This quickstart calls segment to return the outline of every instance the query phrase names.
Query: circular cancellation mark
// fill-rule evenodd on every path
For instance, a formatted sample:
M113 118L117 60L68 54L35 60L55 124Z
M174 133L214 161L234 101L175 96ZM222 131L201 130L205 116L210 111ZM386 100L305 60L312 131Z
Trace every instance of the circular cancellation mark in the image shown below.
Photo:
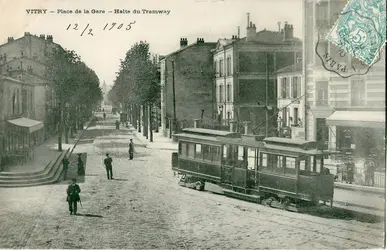
M367 74L372 66L366 64L360 60L353 56L352 56L343 49L328 41L329 40L321 39L319 35L315 48L315 52L320 59L323 67L328 71L336 74L343 78L349 78L358 75L358 76ZM378 58L374 63L377 63L381 59L380 52ZM330 46L327 45L330 44Z

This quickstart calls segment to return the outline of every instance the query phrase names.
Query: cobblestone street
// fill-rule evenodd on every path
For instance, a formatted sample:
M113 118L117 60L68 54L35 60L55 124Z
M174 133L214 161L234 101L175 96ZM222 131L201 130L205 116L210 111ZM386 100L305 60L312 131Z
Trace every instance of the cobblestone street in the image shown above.
M383 223L366 223L355 220L333 219L289 212L275 209L222 196L181 187L177 184L178 180L171 170L171 151L141 147L136 135L128 130L114 130L113 126L98 125L85 133L86 139L98 136L93 143L78 145L73 153L87 153L87 165L84 183L80 183L82 204L78 216L70 216L67 209L66 194L67 181L54 185L25 188L0 188L0 226L0 248L130 248L143 249L156 248L169 249L173 248L206 249L286 248L309 249L377 248L383 246ZM103 160L105 153L110 153L113 159L113 180L107 180ZM134 139L136 152L133 161L128 160L127 144L130 138Z

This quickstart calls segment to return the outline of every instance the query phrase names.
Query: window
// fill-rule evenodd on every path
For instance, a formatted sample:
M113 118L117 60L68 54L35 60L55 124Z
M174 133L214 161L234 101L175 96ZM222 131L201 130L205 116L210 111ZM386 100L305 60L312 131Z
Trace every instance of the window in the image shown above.
M299 119L298 112L298 108L294 108L294 115L293 113L294 121L293 119L294 124L298 124L298 117Z
M365 85L363 80L351 80L351 105L354 106L361 106L365 105Z
M223 87L221 84L219 87L219 102L223 102Z
M227 84L227 100L225 101L231 102L231 85L229 84Z
M292 78L292 98L297 98L301 96L301 90L300 77L295 76L295 77Z
M328 2L326 1L320 1L320 2L316 4L316 23L317 27L325 27L329 22L330 18L328 15Z
M211 146L207 145L203 145L202 148L203 155L203 159L207 161L212 161L212 157Z
M286 157L285 174L288 175L295 175L296 173L295 158Z
M12 114L15 114L16 110L16 93L13 93L12 100Z
M218 76L218 72L219 74L218 69L218 64L216 60L214 63L214 70L216 74L216 76Z
M23 89L22 92L22 112L23 114L27 112L27 90Z
M255 148L248 148L247 155L248 164L247 168L252 170L255 169L256 161L256 153L257 153Z
M190 158L194 158L195 152L195 145L192 143L188 143L187 147L188 145L188 153L187 157Z
M243 146L238 146L238 160L241 161L244 159L244 150Z
M213 161L216 162L220 162L221 157L221 153L220 148L219 146L212 146L211 151L212 151Z
M228 57L227 60L227 76L230 76L231 74L231 57Z
M287 96L287 89L286 91L287 83L287 78L285 77L283 78L281 78L281 98L286 98Z
M220 59L219 64L219 71L220 77L223 76L224 76L223 69L223 63L224 65L223 60L224 59Z
M324 149L328 149L329 133L329 128L326 123L326 119L324 118L317 118L316 121L316 139L318 146L323 148Z
M319 81L317 82L316 83L316 87L317 97L316 104L319 105L327 105L328 103L328 81Z
M202 153L201 144L195 144L196 148L195 146L195 158L200 159L204 158L202 157Z
M187 144L182 142L180 143L179 144L179 154L183 156L186 156L187 152L186 148L187 146Z

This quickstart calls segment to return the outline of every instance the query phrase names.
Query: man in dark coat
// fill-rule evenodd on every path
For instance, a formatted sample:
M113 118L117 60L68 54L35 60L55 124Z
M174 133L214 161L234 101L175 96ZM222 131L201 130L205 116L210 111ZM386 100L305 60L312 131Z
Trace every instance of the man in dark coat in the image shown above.
M78 175L82 175L81 176L85 175L84 163L83 162L81 158L81 154L78 154L78 172L77 170Z
M104 160L104 164L106 168L107 176L108 179L113 179L112 164L112 158L108 155L110 154L106 154L106 158Z
M130 139L129 148L129 159L132 160L134 155L134 144L132 139Z
M70 215L74 214L75 216L77 212L77 202L80 201L80 197L79 194L81 191L81 190L78 184L76 184L76 179L72 179L72 181L70 185L68 187L66 193L67 191L67 201L69 205L69 207Z
M63 168L64 176L64 180L66 180L67 176L68 167L69 165L69 161L67 157L68 156L64 156L63 161L62 159Z
M353 159L351 158L347 164L347 181L346 183L352 184L354 178L355 164Z

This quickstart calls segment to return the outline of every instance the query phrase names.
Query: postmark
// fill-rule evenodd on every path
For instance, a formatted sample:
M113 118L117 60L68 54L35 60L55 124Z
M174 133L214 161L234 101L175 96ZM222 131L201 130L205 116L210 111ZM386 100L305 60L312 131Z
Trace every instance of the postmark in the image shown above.
M379 57L379 54L385 43L386 39L386 5L385 0L350 0L345 7L335 24L327 35L326 39L335 45L341 48L346 52L359 59L367 65L371 65L377 61Z
M343 78L349 78L353 76L358 76L367 74L375 63L377 63L381 58L379 53L373 65L368 65L362 61L348 53L342 48L336 45L325 40L323 36L318 35L317 42L315 46L315 52L317 56L320 60L323 68L328 71L334 73ZM322 33L321 31L317 33Z

